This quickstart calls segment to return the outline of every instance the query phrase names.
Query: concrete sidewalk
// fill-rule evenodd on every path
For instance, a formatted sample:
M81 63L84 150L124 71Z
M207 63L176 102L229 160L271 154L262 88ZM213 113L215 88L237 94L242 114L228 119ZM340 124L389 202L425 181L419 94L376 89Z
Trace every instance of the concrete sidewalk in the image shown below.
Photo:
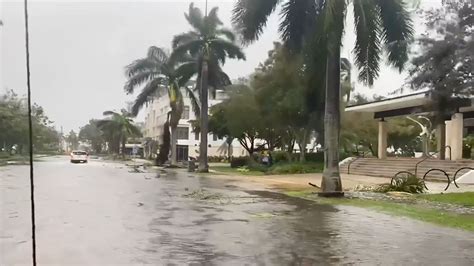
M252 176L236 175L213 175L210 177L226 179L243 182L248 182L257 183L267 188L296 190L309 189L313 188L308 183L310 182L315 185L320 186L322 178L322 173L313 173L311 174L277 175ZM345 174L341 174L343 189L347 191L362 186L372 186L390 183L391 179L390 178ZM426 185L428 189L427 193L457 193L461 192L474 191L474 185L459 184L459 189L453 184L450 185L448 190L444 191L447 185L447 182L431 182L427 181Z

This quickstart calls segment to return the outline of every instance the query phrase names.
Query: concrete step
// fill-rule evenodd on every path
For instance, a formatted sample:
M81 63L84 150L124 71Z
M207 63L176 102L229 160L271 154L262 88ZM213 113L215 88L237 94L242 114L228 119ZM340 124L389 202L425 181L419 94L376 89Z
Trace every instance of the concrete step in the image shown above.
M463 167L474 167L474 161L470 160L448 161L444 161L433 159L429 159L421 162L421 159L407 158L390 158L383 160L372 158L360 158L351 162L347 162L339 167L342 172L347 172L350 165L350 174L373 176L392 177L397 173L401 171L407 171L415 173L415 167L417 170L417 175L421 178L428 171L435 168L444 170L449 176L451 180L454 176L454 173L459 169ZM441 180L439 181L447 180L445 174L439 171L431 171L426 177L427 180ZM461 175L470 170L464 170L458 174Z

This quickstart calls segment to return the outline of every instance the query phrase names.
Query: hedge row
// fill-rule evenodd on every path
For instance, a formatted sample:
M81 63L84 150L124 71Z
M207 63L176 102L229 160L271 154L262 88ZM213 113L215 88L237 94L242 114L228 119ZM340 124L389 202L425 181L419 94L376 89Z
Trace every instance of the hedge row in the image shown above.
M274 164L290 162L297 162L299 159L299 154L290 154L286 152L281 151L277 151L271 153ZM231 168L236 168L244 166L249 166L259 161L259 156L254 154L253 158L248 156L244 157L236 157L232 158L231 163ZM309 153L305 154L305 162L324 163L324 152L318 152L316 153Z

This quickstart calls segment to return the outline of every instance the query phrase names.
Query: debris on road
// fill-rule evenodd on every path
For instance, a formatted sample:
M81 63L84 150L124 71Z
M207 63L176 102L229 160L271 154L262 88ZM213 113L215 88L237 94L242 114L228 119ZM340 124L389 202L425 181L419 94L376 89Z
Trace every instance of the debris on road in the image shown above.
M206 200L219 199L223 197L223 195L219 193L212 193L207 191L203 189L199 189L189 193L182 196L186 197L193 198L200 200ZM186 188L185 189L187 192Z

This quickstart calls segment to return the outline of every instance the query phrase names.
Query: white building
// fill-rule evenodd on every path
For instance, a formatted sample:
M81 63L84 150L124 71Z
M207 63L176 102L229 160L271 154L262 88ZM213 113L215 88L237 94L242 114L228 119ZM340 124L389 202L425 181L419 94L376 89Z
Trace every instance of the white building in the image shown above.
M177 157L179 161L188 160L188 156L196 158L199 154L200 134L192 132L192 127L189 121L196 120L194 113L191 106L191 101L186 92L182 91L184 103L184 110L177 129ZM151 103L147 106L146 113L144 131L144 137L152 138L160 143L162 142L163 126L166 121L168 112L170 111L168 95L165 93L160 95ZM224 139L220 139L212 134L208 134L208 156L227 156L228 149ZM247 153L237 140L234 140L232 144L232 156L245 156ZM218 104L228 97L223 91L217 91L215 99L209 99L209 107Z

